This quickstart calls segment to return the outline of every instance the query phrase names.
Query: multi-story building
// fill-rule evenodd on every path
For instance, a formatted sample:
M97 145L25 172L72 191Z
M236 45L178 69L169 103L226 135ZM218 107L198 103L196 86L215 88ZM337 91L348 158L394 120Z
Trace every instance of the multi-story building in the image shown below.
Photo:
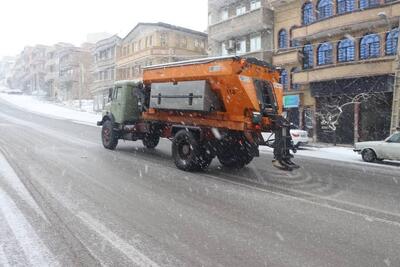
M60 85L59 74L60 73L59 68L59 58L62 51L69 48L71 48L74 46L72 44L64 43L58 43L48 49L46 54L45 71L46 72L45 79L45 90L50 98L54 99L58 99Z
M11 72L11 76L8 82L9 86L13 89L18 89L22 90L26 93L32 93L31 81L32 83L31 74L31 70L30 66L31 64L33 47L26 46L17 57L14 65Z
M45 92L45 77L46 73L45 66L47 50L51 49L50 48L50 47L42 45L36 45L33 49L31 55L31 59L29 67L30 69L29 79L31 80L30 84L32 84L30 88L31 92L36 92L42 94L46 93Z
M15 63L15 58L13 57L3 57L0 61L0 85L7 86L8 86L8 81L10 77L11 73L11 71Z
M90 89L92 95L94 100L94 110L99 111L103 109L105 104L108 102L109 91L113 86L115 81L116 71L115 72L116 64L116 55L117 47L122 39L115 35L106 39L98 41L95 45L92 51L93 63L92 70L93 82Z
M139 79L142 74L142 68L149 65L165 63L182 60L197 58L206 56L207 38L207 34L185 28L163 23L140 23L128 33L126 37L122 39L117 50L117 80L134 79Z
M227 55L229 54L255 57L271 62L273 47L273 11L271 10L267 0L208 0L209 15L208 24L208 39L211 55L216 56Z
M90 72L92 60L91 50L93 46L92 44L84 44L80 47L69 47L62 50L59 55L59 78L60 86L57 98L64 101L67 100L67 101L81 99L90 99L90 94L89 87L92 81L92 76Z
M390 129L392 110L393 89L397 88L394 77L398 68L397 49L400 12L400 1L376 0L329 0L309 1L288 0L284 1L271 1L275 13L274 26L274 45L276 49L273 59L273 64L281 67L281 82L285 89L285 99L290 117L298 124L307 129L318 141L332 142L333 138L337 138L337 142L350 143L360 140L382 139L388 136ZM364 96L356 103L343 106L343 113L338 122L335 137L320 114L326 109L352 102L356 95Z

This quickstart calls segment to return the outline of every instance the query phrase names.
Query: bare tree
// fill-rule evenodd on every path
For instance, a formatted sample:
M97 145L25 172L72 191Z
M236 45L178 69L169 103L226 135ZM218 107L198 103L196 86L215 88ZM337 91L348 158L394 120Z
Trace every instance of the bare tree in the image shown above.
M336 97L331 100L331 103L322 105L319 109L315 114L317 118L319 118L321 125L325 126L333 133L334 137L334 143L336 146L336 134L337 128L339 124L339 121L343 114L346 106L357 104L360 104L367 101L372 97L380 93L372 93L366 92L368 93L361 93L354 96L350 96L345 94Z

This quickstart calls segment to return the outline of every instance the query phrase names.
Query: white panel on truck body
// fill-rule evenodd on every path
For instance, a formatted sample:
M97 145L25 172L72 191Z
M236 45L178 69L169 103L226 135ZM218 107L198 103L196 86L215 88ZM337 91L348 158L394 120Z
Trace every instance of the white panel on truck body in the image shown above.
M190 111L197 111L208 112L218 110L220 110L220 102L216 94L210 87L207 81L203 80L198 81L187 81L175 83L154 83L151 85L150 104L150 108L158 109Z

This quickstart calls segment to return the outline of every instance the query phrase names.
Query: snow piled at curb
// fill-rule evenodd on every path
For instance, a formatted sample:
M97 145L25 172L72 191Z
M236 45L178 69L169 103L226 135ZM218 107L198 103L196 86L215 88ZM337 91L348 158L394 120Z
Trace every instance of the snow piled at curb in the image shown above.
M324 147L320 148L312 147L304 147L297 151L294 157L311 157L330 160L346 162L376 166L382 166L382 163L370 163L364 162L359 154L353 151L353 148L347 147L329 146L331 147ZM264 146L260 146L260 153L271 153L273 152L272 148ZM396 164L400 164L400 161L388 161ZM391 166L383 165L386 167L393 167Z
M70 120L74 122L81 123L87 125L96 126L97 121L101 119L101 115L75 110L65 107L57 105L57 104L41 100L33 96L21 95L16 95L6 94L0 93L0 98L16 106L21 109L26 110L30 112L49 117L59 119Z

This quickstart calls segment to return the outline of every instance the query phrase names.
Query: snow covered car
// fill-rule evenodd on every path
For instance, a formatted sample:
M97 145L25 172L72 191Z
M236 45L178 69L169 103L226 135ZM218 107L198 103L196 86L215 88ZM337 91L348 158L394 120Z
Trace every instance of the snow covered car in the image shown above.
M383 141L379 141L359 142L355 144L354 151L362 155L362 159L367 162L373 162L379 160L400 160L400 132L396 132L385 140Z
M308 143L308 135L307 131L302 130L298 129L291 129L290 132L293 142L294 146L297 148ZM264 140L265 141L272 144L275 138L274 134L270 132L266 132L262 133Z

